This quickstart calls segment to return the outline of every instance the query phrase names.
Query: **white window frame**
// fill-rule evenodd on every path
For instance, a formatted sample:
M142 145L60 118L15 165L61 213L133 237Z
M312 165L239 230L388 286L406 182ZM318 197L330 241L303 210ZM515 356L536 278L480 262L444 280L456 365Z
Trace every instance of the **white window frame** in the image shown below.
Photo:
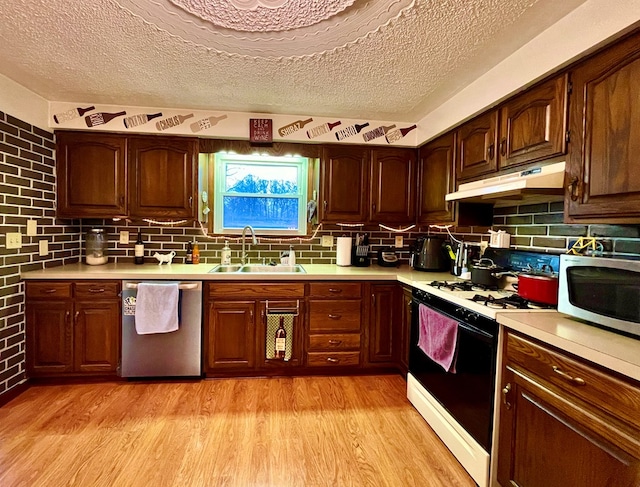
M264 235L307 235L307 213L306 208L308 191L307 190L308 184L309 158L296 156L243 155L221 152L214 154L214 194L213 229L216 234L238 234L242 233L242 228L231 228L223 226L223 200L224 196L284 198L297 198L299 207L298 218L298 230L279 230L254 226L250 220L245 224L254 227L255 232ZM236 164L245 162L252 165L273 166L275 170L279 166L296 166L298 170L298 196L282 195L235 193L226 192L225 183L226 167L228 163Z

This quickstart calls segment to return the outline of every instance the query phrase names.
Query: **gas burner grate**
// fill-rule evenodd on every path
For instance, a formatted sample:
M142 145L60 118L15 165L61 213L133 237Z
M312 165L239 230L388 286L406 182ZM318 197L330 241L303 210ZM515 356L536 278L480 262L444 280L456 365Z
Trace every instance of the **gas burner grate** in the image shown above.
M429 285L436 288L441 289L455 291L496 291L498 286L488 286L479 284L475 284L470 281L432 281Z
M516 294L513 294L507 297L497 298L491 295L486 296L477 294L469 299L472 301L481 303L490 308L503 309L555 309L555 307L532 302Z

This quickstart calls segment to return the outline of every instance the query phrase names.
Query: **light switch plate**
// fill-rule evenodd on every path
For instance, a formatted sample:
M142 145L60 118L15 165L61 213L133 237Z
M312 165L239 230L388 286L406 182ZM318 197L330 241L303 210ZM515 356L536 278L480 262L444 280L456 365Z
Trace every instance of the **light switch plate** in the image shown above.
M48 240L40 240L39 243L39 256L47 256L49 252L48 249Z
M395 247L398 248L402 248L403 246L403 236L401 235L399 235L395 237Z
M27 236L36 236L37 234L37 221L35 220L27 220Z
M332 247L333 245L333 236L329 235L324 235L322 236L321 245L324 247Z
M119 238L119 243L122 244L129 244L129 232L127 231L120 231Z
M8 232L6 235L6 249L18 249L22 248L22 234L19 232Z

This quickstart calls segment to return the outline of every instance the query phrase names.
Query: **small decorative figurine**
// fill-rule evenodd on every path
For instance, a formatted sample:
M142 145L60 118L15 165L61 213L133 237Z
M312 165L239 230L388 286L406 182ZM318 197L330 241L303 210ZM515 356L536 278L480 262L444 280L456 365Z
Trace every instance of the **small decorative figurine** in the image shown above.
M161 254L157 252L152 255L158 260L159 264L157 265L163 265L161 264L165 263L170 265L172 263L172 259L175 257L176 253L175 251L170 251L169 253L165 254Z

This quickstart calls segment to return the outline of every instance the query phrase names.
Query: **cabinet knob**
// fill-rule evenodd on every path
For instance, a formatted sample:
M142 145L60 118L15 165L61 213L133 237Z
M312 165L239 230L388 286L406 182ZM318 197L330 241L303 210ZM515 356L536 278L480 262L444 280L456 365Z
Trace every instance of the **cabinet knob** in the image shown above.
M327 357L327 362L335 363L339 363L340 361L339 359L331 357Z
M576 201L578 199L579 195L579 181L577 177L573 177L570 182L567 186L566 188L572 201Z
M57 290L54 288L51 288L47 289L42 289L41 292L47 294L51 294L56 292Z
M492 143L488 146L487 153L487 157L489 160L493 160L494 159L495 151L495 145L496 144Z
M327 208L328 204L326 200L324 200L323 205L323 211L326 212L327 210Z
M336 288L329 288L329 292L332 293L341 293L342 291L342 289Z
M330 339L328 343L331 345L336 346L341 344L342 342L342 340L338 340Z
M502 138L500 142L500 146L499 147L501 156L505 157L506 155L506 141L507 143L506 137L504 138Z
M337 320L341 318L341 315L339 314L330 314L327 316L331 319Z
M189 208L192 208L193 206L193 198L191 195L189 198Z
M511 408L511 404L507 399L507 397L512 387L510 383L507 383L505 387L502 389L503 399L503 405L504 403L506 409L510 409Z
M105 289L103 288L90 288L89 291L91 293L104 293L105 291Z
M78 311L76 311L74 315L74 323L77 323L79 315L80 315L80 312Z

